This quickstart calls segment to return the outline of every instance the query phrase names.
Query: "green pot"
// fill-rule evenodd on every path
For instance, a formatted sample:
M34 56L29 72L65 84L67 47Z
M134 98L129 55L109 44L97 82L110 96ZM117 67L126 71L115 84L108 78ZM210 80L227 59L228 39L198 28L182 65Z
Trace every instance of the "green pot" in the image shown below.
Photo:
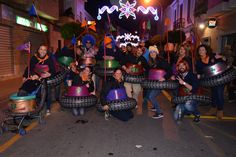
M106 60L106 68L116 68L120 66L119 62L115 60ZM98 63L101 68L104 67L104 61L99 61Z
M72 63L74 59L70 57L64 56L60 57L59 56L58 61L59 63L64 65L69 66L70 64L71 63Z

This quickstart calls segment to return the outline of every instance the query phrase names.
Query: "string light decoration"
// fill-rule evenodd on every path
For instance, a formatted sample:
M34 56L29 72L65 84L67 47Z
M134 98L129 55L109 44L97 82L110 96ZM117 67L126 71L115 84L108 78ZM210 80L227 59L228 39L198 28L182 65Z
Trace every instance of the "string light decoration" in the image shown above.
M138 46L138 44L140 41L140 37L137 35L133 35L130 33L124 33L124 35L118 35L116 38L116 42L120 42L120 47L123 46L125 46L129 43L133 45L134 46Z
M120 9L117 5L113 5L110 9L108 6L104 6L100 9L99 7L98 12L97 20L101 20L101 15L106 12L109 14L111 14L115 11L120 11L119 18L120 20L124 16L128 19L131 15L135 21L136 18L136 16L135 12L142 12L144 14L148 14L150 11L154 16L154 20L159 20L158 12L157 9L156 9L151 6L149 6L146 8L142 6L138 6L137 9L135 7L137 3L137 1L135 0L131 3L128 1L125 3L122 2L122 0L119 0Z

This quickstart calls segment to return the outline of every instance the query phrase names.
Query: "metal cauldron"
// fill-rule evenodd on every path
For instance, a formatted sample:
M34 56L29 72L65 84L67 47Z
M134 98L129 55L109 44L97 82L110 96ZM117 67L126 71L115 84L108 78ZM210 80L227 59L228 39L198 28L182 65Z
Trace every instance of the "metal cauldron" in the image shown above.
M105 61L106 63L106 68L116 68L120 66L118 61L114 60L107 60ZM105 67L104 66L104 61L99 61L98 63L101 68Z
M66 96L89 96L90 95L88 89L85 85L81 86L71 86L68 88L68 92L67 92Z
M107 101L120 100L128 98L127 97L126 91L125 88L117 88L119 89L114 89L110 90L106 98Z
M70 66L70 63L72 63L74 59L72 57L62 56L63 57L59 57L58 60L59 63L66 66Z
M127 65L126 63L126 66L129 70L130 68L130 73L128 74L133 75L139 75L143 74L144 70L142 65L136 64L132 64L128 63Z
M14 94L10 96L10 108L13 113L27 113L35 111L36 107L36 103L35 99L36 97L35 95L31 96L17 96L17 94Z
M41 76L42 78L44 76L45 72L48 72L49 70L49 69L48 65L46 65L36 64L34 68L34 72Z
M160 78L163 78L165 76L166 72L164 70L158 69L150 69L149 72L148 79L151 80L160 80Z
M218 75L222 73L227 69L227 65L226 64L222 62L219 62L215 64L210 66L206 67L203 69L204 77L210 77Z

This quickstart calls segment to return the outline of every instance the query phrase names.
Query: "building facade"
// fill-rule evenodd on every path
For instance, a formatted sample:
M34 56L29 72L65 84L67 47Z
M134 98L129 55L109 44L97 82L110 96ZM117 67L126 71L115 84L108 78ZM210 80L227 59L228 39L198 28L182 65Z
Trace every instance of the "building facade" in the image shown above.
M28 42L32 43L31 44L31 56L36 51L40 44L45 43L49 45L49 49L52 51L57 48L57 40L61 40L60 32L56 29L54 22L59 18L58 0L51 1L43 0L37 1L35 4L39 18L29 16L28 11L32 3L27 0L22 1L18 1L14 0L10 2L2 0L0 4L0 81L7 79L18 77L21 77L24 70L27 65L28 53L18 51L17 48L18 46Z

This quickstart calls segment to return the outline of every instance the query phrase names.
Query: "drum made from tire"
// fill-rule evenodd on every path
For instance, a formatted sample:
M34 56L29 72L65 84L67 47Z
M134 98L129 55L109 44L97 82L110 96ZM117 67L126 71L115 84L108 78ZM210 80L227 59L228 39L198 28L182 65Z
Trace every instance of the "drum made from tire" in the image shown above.
M216 76L215 76L208 78L204 78L200 79L200 86L207 87L213 87L221 85L228 83L232 81L236 78L236 68L234 67L232 67L228 69L224 72Z
M109 106L109 111L119 111L131 109L135 108L137 104L136 100L132 98L125 98L127 99L120 100L116 100L108 102L107 101L107 105ZM98 110L100 111L104 111L103 108L103 107L100 103L98 106Z
M142 83L145 79L145 78L144 74L140 75L136 75L124 74L124 82L132 83L137 84L138 84Z
M180 104L184 103L188 100L194 100L201 103L205 104L209 104L213 101L212 100L210 97L203 95L191 95L187 96L179 96L172 98L171 102L175 104Z
M76 97L72 96L64 96L60 99L60 103L62 107L69 108L73 108L86 107L90 107L94 105L96 105L97 101L97 97L94 95L90 95L88 96L80 96Z
M143 88L148 89L176 89L179 85L177 82L173 81L165 81L149 80L144 80L141 85L142 85Z
M51 86L49 87L59 85L62 81L63 83L63 80L66 75L69 71L70 70L64 70L60 72L53 77L52 78L48 78L47 81L47 86Z

